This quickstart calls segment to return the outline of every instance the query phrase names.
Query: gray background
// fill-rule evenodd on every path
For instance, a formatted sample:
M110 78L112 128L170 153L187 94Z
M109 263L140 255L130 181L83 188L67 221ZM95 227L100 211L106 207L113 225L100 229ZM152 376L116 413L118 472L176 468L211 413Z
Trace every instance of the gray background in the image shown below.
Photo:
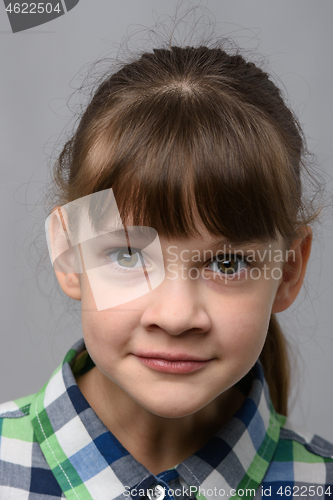
M145 28L154 25L158 16L173 15L176 2L156 0L125 0L121 2L110 0L80 0L79 4L67 14L49 23L21 33L12 34L3 4L0 5L1 102L0 139L1 164L0 201L1 254L0 267L1 290L0 304L1 338L0 365L0 402L20 397L39 390L75 340L81 336L78 313L66 312L65 304L55 288L50 265L39 271L40 285L36 284L36 261L38 255L31 243L43 244L43 209L40 202L40 196L48 175L50 153L71 116L66 103L68 98L81 83L85 65L109 54L115 56L124 36L132 32L129 48L140 47L139 40L148 33ZM333 49L333 4L331 0L205 0L200 5L208 8L215 17L219 34L230 36L251 55L253 51L270 58L268 68L285 91L305 130L309 146L326 176L327 190L332 193L332 142L333 120L332 113ZM333 349L332 323L333 265L332 215L327 211L322 226L315 230L315 242L305 288L292 308L279 316L294 353L293 360L294 376L291 417L299 424L333 441L332 411ZM71 103L79 102L74 95Z

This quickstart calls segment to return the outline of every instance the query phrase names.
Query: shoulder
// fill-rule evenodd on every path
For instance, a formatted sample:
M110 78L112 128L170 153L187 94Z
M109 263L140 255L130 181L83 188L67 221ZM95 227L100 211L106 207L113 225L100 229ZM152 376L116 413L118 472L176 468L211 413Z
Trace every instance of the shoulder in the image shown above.
M61 488L41 448L40 443L36 435L33 423L39 393L5 403L0 405L0 499L18 499L65 498Z
M279 416L281 424L280 439L289 442L294 442L299 444L309 453L323 459L328 459L333 461L333 443L330 442L316 434L310 432L302 428L284 416Z
M33 394L28 396L24 397L11 401L0 404L0 419L11 418L16 418L23 417L29 414L30 406L36 394Z
M31 447L34 440L34 432L30 417L30 408L35 396L34 394L22 398L1 404L0 405L0 461L6 460L10 454L17 453L18 449L21 450Z
M267 485L274 484L276 488L282 487L305 488L303 496L311 496L310 486L323 488L330 487L330 494L333 494L333 444L317 435L303 429L284 416L278 415L281 427L279 438L274 455L267 471L264 481ZM315 491L319 496L320 492Z

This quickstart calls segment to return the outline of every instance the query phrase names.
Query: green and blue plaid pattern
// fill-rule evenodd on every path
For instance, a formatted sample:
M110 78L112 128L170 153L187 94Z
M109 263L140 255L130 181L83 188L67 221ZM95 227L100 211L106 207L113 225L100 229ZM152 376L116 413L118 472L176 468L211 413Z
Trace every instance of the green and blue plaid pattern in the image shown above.
M62 364L53 374L50 380L37 394L0 405L0 500L52 500L63 498L70 500L118 500L146 498L148 491L160 484L168 500L228 498L260 498L286 499L302 497L314 499L333 499L333 445L318 436L300 431L284 417L276 414L270 400L268 388L260 363L256 364L243 382L250 385L245 401L229 422L202 448L172 469L153 475L129 453L104 425L91 408L76 384L75 377L95 366L85 350L84 341L80 340L68 352Z

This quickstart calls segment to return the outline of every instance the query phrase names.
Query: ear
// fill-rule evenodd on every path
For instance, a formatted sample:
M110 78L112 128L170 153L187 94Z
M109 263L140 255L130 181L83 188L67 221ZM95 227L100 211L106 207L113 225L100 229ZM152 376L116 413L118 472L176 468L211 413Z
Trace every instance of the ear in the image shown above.
M283 273L282 280L278 288L272 308L272 313L277 313L286 310L295 300L302 286L311 250L312 242L312 230L310 226L304 226L301 237L298 238L293 241L290 247L286 252L287 256L286 260L283 266Z
M81 300L81 289L79 275L74 271L77 267L75 264L76 255L75 254L75 249L71 246L66 225L66 212L57 206L52 211L50 218L48 227L49 243L49 248L53 264L54 270L60 286L66 295L76 300Z

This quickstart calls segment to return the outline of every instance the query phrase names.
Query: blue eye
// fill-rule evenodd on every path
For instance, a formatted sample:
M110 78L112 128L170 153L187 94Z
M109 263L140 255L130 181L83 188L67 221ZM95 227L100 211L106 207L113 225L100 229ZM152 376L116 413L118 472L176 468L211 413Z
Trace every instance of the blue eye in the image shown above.
M247 268L248 264L245 258L240 256L234 255L220 255L214 258L210 265L214 267L213 271L220 273L224 275L233 275L239 273L243 269Z

